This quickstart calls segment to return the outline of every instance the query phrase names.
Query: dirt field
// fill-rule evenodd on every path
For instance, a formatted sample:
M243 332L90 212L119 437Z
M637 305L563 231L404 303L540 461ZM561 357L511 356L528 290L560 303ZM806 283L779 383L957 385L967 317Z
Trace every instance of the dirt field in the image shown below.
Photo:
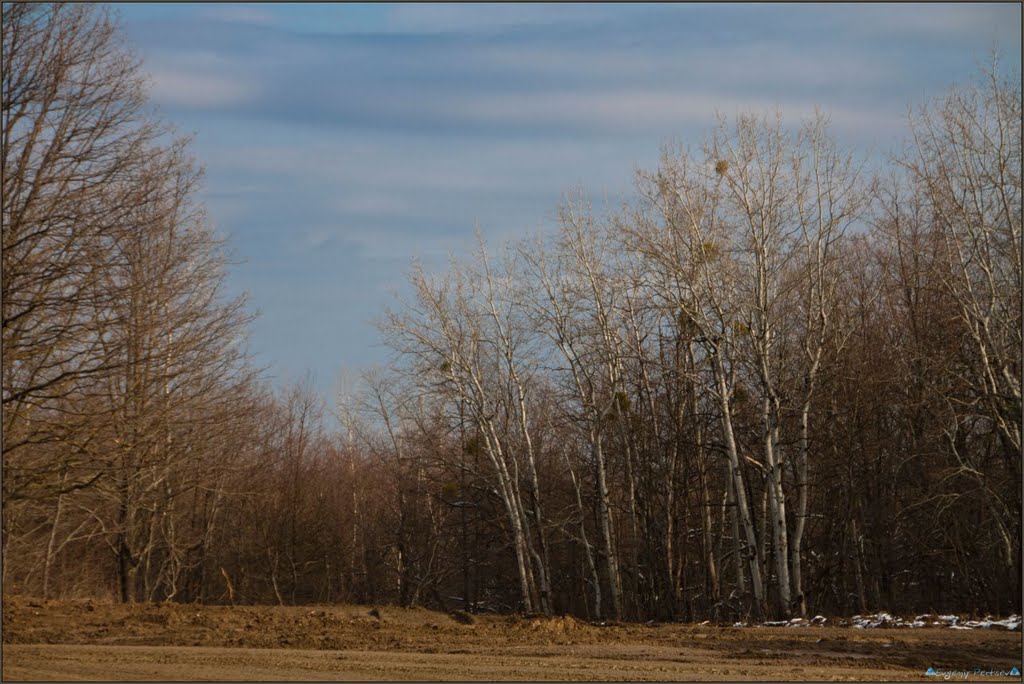
M360 606L286 607L213 607L170 605L125 606L92 602L40 602L14 598L3 601L3 678L7 680L462 680L770 680L927 680L927 669L968 671L970 680L1020 681L1020 677L974 675L975 670L1007 671L1021 667L1021 633L991 630L917 629L856 629L836 627L733 627L665 625L593 625L567 618L537 619L496 616L473 616L471 625L441 612Z

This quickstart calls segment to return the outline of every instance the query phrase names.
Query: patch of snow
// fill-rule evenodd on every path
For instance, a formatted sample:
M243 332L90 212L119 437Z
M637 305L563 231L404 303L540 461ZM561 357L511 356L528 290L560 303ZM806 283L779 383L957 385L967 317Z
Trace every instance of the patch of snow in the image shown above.
M884 611L873 614L853 616L848 622L844 619L835 620L837 626L849 626L856 629L895 628L920 628L931 627L963 630L984 629L998 629L1010 631L1020 631L1022 626L1022 616L1016 614L998 621L989 615L980 620L962 620L958 615L945 615L921 614L912 619L896 616ZM810 620L798 617L787 620L764 621L757 626L770 627L806 627L814 625L822 626L828 621L823 615L817 615ZM748 627L748 623L736 622L733 627Z
M905 627L909 624L899 617L895 617L886 612L880 612L874 615L862 616L858 615L851 619L854 627L863 629L867 628L894 627Z
M1020 615L1013 615L1003 620L992 621L990 626L998 626L1006 629L1009 631L1018 631L1021 627L1022 619Z

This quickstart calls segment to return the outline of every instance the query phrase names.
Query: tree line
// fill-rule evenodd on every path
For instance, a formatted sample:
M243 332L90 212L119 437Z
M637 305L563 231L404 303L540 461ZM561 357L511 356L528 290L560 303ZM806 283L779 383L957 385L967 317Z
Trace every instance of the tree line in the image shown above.
M496 247L484 244L440 273L413 266L408 297L382 316L380 331L394 362L364 374L352 391L328 407L306 381L275 392L246 356L247 303L223 292L230 257L195 198L202 177L185 140L149 113L141 69L106 10L95 6L6 4L3 10L3 576L5 590L44 596L245 603L383 602L451 609L571 614L599 620L723 620L889 611L1019 611L1021 564L1021 99L1018 78L992 68L910 114L907 143L880 172L837 142L823 113L793 126L772 113L721 118L698 148L665 146L657 168L637 172L634 193L618 207L594 207L582 191L566 197L550 231Z

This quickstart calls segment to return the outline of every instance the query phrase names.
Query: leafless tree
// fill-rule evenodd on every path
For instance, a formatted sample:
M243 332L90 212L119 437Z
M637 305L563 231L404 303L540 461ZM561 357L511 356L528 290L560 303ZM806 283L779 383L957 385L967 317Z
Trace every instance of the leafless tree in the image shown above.
M137 61L125 47L105 9L89 5L8 3L3 9L3 404L5 501L86 486L96 474L91 469L79 470L80 460L93 458L93 414L108 410L103 403L90 400L97 379L123 362L123 355L111 353L106 329L111 322L111 293L102 278L111 265L113 248L131 226L130 215L153 200L132 180L144 173L148 150L161 131L145 114L145 92ZM36 445L54 446L60 458L33 459Z

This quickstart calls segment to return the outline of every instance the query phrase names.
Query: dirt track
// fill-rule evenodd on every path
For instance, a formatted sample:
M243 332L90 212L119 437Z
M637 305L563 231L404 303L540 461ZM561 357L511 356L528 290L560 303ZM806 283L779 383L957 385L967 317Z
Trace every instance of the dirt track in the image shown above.
M447 615L423 610L380 609L375 616L361 606L287 607L206 607L171 605L124 606L91 602L33 604L18 598L4 602L3 679L208 680L440 680L563 679L592 680L923 680L926 669L1003 670L1021 666L1021 632L940 629L752 628L670 625L592 625L567 618L537 619L482 616L465 625ZM1020 681L1019 677L969 677L989 681Z

